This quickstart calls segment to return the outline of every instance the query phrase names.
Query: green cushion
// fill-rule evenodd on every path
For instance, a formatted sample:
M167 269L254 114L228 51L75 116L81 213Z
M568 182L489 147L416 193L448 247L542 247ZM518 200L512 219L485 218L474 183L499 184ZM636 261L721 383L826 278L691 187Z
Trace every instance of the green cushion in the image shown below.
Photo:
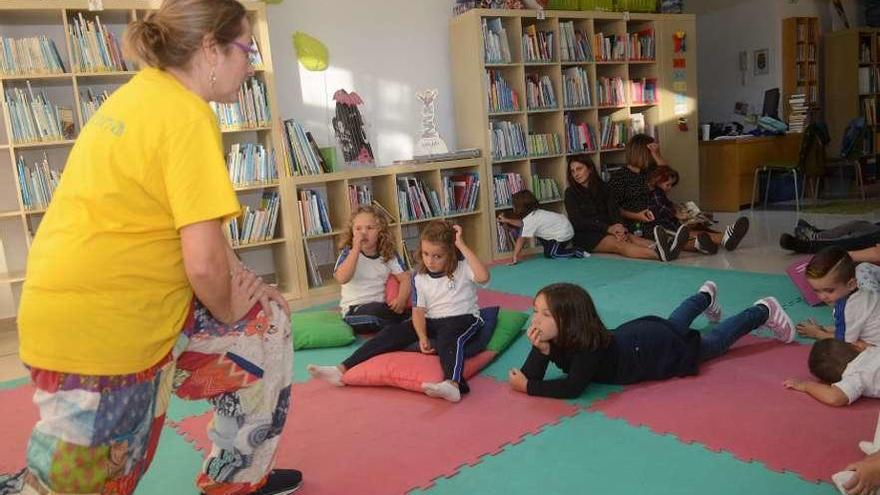
M291 317L291 325L295 349L319 348L344 346L350 344L355 338L352 328L344 322L338 310L331 311L312 311L293 313Z
M528 314L521 312L502 309L499 312L496 327L491 339L487 345L486 350L493 351L500 354L521 334L524 325L528 319Z

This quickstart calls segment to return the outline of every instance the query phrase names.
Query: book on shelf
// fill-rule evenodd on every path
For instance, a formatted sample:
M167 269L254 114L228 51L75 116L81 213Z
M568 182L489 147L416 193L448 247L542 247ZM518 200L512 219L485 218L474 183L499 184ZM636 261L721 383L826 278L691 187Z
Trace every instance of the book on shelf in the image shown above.
M600 116L600 123L601 149L619 149L624 147L628 139L629 129L626 121L612 121L611 115Z
M447 161L478 158L482 155L482 151L478 148L466 148L458 150L450 151L443 153L439 153L423 155L414 155L411 160L396 160L394 164L416 164L443 161Z
M388 223L391 224L396 222L395 218L391 214L378 200L373 199L371 205L385 216Z
M630 60L645 61L654 61L656 51L654 29L648 28L637 32L629 34L629 40L627 44L627 58Z
M564 117L564 124L566 129L567 151L571 153L582 152L593 152L597 150L597 142L594 128L591 124L584 122L577 122L572 114L566 113Z
M68 109L51 103L45 91L33 91L30 81L26 81L26 88L10 87L5 92L6 102L12 127L13 143L26 143L56 141L66 139L73 139L75 131L75 125L73 132L68 124L68 118L72 123L72 111L67 115ZM65 133L70 136L65 139Z
M859 94L872 94L880 92L880 67L860 67L858 70L858 74Z
M256 69L263 69L263 60L261 50L255 36L252 36L251 43L251 51L248 55L252 67Z
M512 112L520 110L517 94L507 83L502 72L494 69L486 69L486 81L488 108L490 112Z
M640 134L645 134L654 135L648 128L647 130L645 115L642 113L634 113L630 115L630 128L633 135Z
M877 101L875 97L871 97L862 99L863 108L862 115L864 116L866 125L871 126L875 126L877 123L877 114L876 109L877 105ZM790 122L790 128L792 125Z
M227 156L227 167L231 182L238 187L253 184L278 182L278 175L275 160L275 154L274 149L267 150L262 144L254 143L233 143Z
M536 175L532 177L532 185L531 189L536 198L540 202L544 202L552 200L558 200L562 197L555 179L551 178L545 178Z
M475 211L478 197L480 180L479 175L475 173L459 174L447 173L442 176L442 185L444 192L442 209L445 215L462 213Z
M657 103L657 80L654 78L642 78L630 80L630 97L632 104L653 104Z
M95 15L93 19L88 19L80 12L69 17L68 28L68 36L72 58L71 65L80 72L127 71L128 67L123 57L119 42L115 34L102 24L99 15Z
M586 107L593 106L588 73L583 67L576 66L563 69L563 82L564 104L565 108Z
M522 38L522 48L523 58L526 63L533 62L548 62L553 59L554 35L553 31L538 31L534 24L526 26Z
M210 106L217 116L221 129L241 129L271 126L271 116L268 103L265 83L256 77L252 77L243 84L238 93L238 101L231 103L210 102Z
M27 210L42 209L48 207L61 176L61 172L53 169L50 165L48 154L44 150L42 160L29 165L25 161L24 155L18 154L16 162L17 174L24 207Z
M869 35L868 37L860 37L860 44L859 59L860 63L871 63L875 60L874 49L872 39Z
M799 133L803 132L809 123L810 113L810 105L805 94L801 93L796 93L789 96L789 115L788 117L789 131ZM873 102L874 98L863 98L864 115L867 121L874 112L874 106ZM869 99L872 103L869 104Z
M497 252L509 252L513 251L515 243L519 236L520 229L500 222L496 218L497 248Z
M310 133L295 119L288 119L283 122L283 127L285 135L285 143L290 161L290 175L317 175L332 172L317 149L316 144Z
M484 18L481 23L484 48L484 57L485 63L511 63L511 55L507 33L503 25L501 18Z
M397 189L400 218L402 222L427 219L440 216L442 212L439 198L436 191L427 186L421 178L410 176L401 176L397 178Z
M330 220L326 201L324 195L319 191L306 189L300 191L298 200L301 228L302 232L304 236L310 236L328 234L332 232L332 226Z
M65 66L53 39L42 35L32 37L18 38L0 37L0 74L5 76L28 75L61 74L66 72Z
M370 206L373 202L372 190L370 184L348 184L348 196L350 207L352 212L356 211L359 206Z
M558 108L552 81L549 76L530 73L526 75L526 85L527 107L530 110L536 110Z
M596 85L596 95L598 106L619 106L625 104L626 99L624 91L624 85L622 77L598 77Z
M574 21L562 21L559 23L560 29L560 53L562 62L593 62L593 55L592 46L589 38L585 31L574 29Z
M627 45L628 35L614 34L607 35L601 32L594 34L593 43L594 43L593 50L596 60L601 62L610 61L626 61L627 57Z
M519 122L499 121L492 121L490 129L491 131L491 155L494 160L500 160L518 157L524 157L528 155L525 134L522 126Z
M512 202L512 195L524 189L525 185L522 177L519 173L511 172L505 173L497 173L493 175L493 181L494 203L496 208L506 208L511 206Z
M562 154L562 151L558 135L554 134L529 134L528 149L529 156L541 156Z
M240 216L229 221L228 228L229 240L233 246L242 246L253 243L274 239L280 201L277 191L268 191L263 193L259 207L255 208L248 205L244 207Z
M308 275L308 283L310 288L315 288L322 287L324 284L323 278L318 267L317 261L311 249L307 240L303 240L303 245L304 243L306 270Z
M402 241L402 252L400 253L403 263L403 269L407 271L417 268L420 261L420 233L418 228L413 225L405 226L401 229Z
M100 106L110 96L110 92L106 89L99 92L93 92L91 88L85 88L85 90L80 89L80 111L84 125L97 111Z

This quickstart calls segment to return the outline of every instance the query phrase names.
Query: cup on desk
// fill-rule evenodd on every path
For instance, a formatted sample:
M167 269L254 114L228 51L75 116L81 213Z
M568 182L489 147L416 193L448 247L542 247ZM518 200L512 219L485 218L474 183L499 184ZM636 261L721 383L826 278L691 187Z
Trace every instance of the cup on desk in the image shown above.
M701 126L701 132L702 140L707 141L708 141L712 138L710 138L711 127L709 124L705 124Z

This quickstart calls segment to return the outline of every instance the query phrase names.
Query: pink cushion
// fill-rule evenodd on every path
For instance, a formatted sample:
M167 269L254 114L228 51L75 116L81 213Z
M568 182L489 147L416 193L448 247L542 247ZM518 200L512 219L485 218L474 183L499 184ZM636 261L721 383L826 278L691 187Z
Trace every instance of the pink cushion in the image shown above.
M390 352L372 358L348 370L343 376L343 382L347 385L376 386L390 386L422 393L421 385L425 382L435 383L444 380L438 356L411 352ZM469 379L494 359L496 353L492 351L484 351L466 360L463 372L464 379Z
M387 278L385 289L385 301L389 304L396 299L399 293L399 288L400 284L397 278L393 274ZM410 308L412 307L412 301L410 297L407 302L407 307Z
M806 267L809 263L812 257L804 257L791 264L786 268L786 272L801 294L803 298L809 305L814 306L821 304L821 301L807 281L805 273Z

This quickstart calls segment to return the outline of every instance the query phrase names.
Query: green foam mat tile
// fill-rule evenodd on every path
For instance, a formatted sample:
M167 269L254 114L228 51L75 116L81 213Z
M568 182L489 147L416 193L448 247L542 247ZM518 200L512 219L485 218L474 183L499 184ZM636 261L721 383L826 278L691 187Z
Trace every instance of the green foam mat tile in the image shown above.
M0 390L6 390L13 389L26 384L30 381L28 377L23 377L21 378L13 379L5 381L0 382Z
M576 283L592 289L630 277L640 277L661 267L660 263L620 260L616 259L592 257L584 259L556 260L534 257L513 266L496 266L491 269L492 277L488 289L521 295L532 296L541 288L551 283L564 282ZM523 273L528 273L528 277L524 277Z
M163 430L155 456L151 466L142 479L136 490L134 495L198 495L198 491L195 485L195 479L202 467L202 455L171 427L166 425Z
M756 462L742 462L725 452L713 452L700 445L682 443L672 436L655 434L646 428L635 428L620 420L610 419L598 413L582 412L545 428L535 435L526 435L520 443L507 446L494 455L486 455L475 465L462 467L457 474L449 478L438 478L430 489L410 493L439 494L477 493L484 494L586 493L607 495L618 494L688 495L693 494L736 495L747 493L754 495L796 494L801 495L834 495L838 493L833 485L808 483L792 473L777 473Z

